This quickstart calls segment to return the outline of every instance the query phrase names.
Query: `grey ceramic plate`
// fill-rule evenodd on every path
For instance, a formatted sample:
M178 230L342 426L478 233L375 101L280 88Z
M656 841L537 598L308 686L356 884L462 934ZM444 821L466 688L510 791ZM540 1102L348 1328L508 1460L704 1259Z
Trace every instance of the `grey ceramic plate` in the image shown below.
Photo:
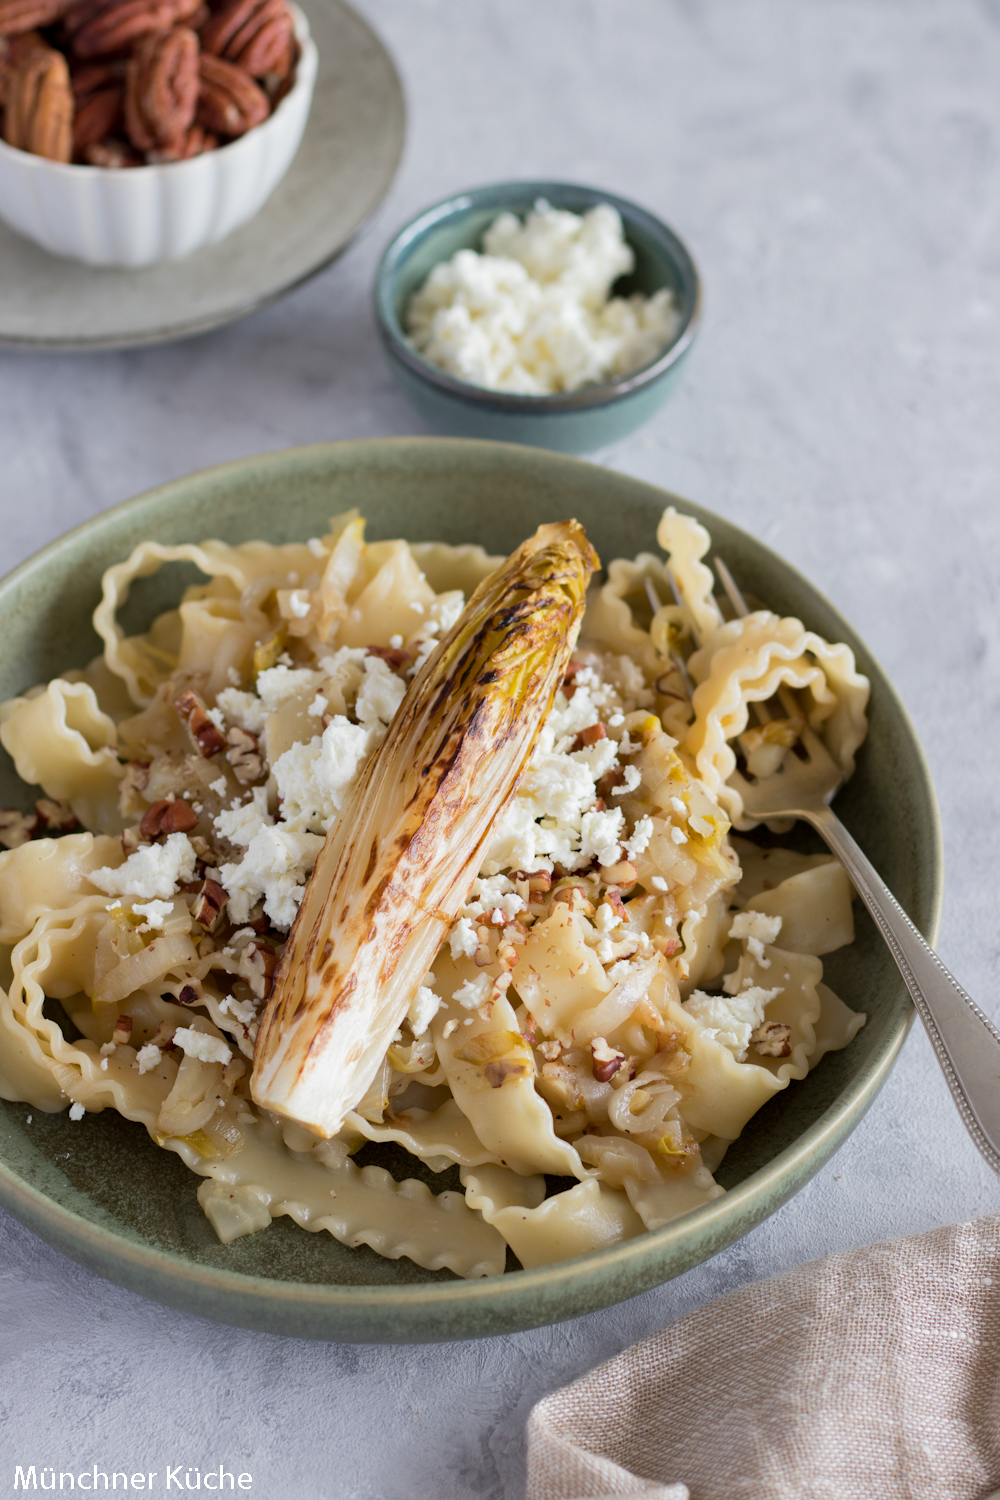
M303 141L286 177L255 218L218 244L180 261L140 270L97 269L50 255L0 223L0 345L63 350L87 350L149 344L185 337L224 324L268 304L321 270L346 248L387 192L399 161L405 134L405 107L400 83L391 59L366 22L340 0L302 0L319 54L317 85Z
M849 1049L828 1056L804 1082L792 1084L752 1120L719 1171L727 1195L673 1224L617 1247L545 1269L472 1282L342 1246L326 1234L308 1234L283 1218L266 1231L221 1247L195 1201L196 1182L176 1157L155 1147L142 1129L107 1111L80 1124L34 1112L22 1104L0 1104L0 1202L50 1243L103 1276L156 1299L211 1318L295 1336L364 1341L439 1340L500 1333L569 1318L624 1299L681 1273L738 1239L803 1186L858 1123L885 1082L912 1015L902 983L871 922L860 918L857 942L825 963L832 987L870 1018ZM165 486L90 521L30 560L0 585L0 693L3 697L89 659L100 646L90 624L103 570L145 537L169 543L215 535L233 543L256 535L281 542L318 533L330 515L356 504L370 519L370 536L481 542L492 552L506 552L544 520L578 517L605 559L654 546L655 525L670 496L651 485L566 457L523 447L442 439L399 439L317 446L246 460ZM838 809L922 931L933 940L939 915L941 858L935 800L914 731L889 682L845 621L801 576L757 540L691 504L676 502L704 520L742 587L834 640L847 640L873 684L870 733L855 776L838 799ZM124 624L133 631L175 600L183 580L169 568L134 590ZM0 806L26 799L6 756L0 771Z

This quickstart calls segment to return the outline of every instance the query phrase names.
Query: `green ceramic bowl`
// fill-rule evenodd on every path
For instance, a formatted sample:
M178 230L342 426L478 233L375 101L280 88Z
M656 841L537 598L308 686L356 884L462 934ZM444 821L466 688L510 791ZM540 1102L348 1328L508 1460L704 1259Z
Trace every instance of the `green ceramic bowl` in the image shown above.
M66 1254L118 1284L199 1315L292 1336L357 1341L432 1341L503 1333L585 1314L664 1282L723 1249L767 1217L814 1175L862 1118L888 1076L912 1015L903 984L871 922L861 917L856 944L826 961L830 982L850 1005L868 1012L868 1023L847 1050L827 1056L809 1078L779 1094L751 1121L719 1171L726 1195L677 1222L610 1249L548 1268L471 1282L341 1245L325 1233L308 1234L286 1219L223 1248L195 1201L196 1182L174 1155L157 1149L143 1129L108 1111L77 1123L0 1101L0 1201L26 1225ZM477 542L504 554L542 521L577 516L605 559L651 548L662 507L675 498L649 484L559 455L514 446L436 439L398 439L316 446L248 459L168 484L89 521L24 564L0 584L0 695L7 696L89 659L100 646L90 624L103 570L146 537L170 543L216 536L233 543L257 536L280 542L318 534L330 515L356 504L370 520L370 536ZM872 683L871 732L837 808L923 933L934 940L940 905L941 854L934 796L915 733L889 682L849 626L810 584L760 542L696 506L675 502L705 522L742 587L830 638L849 642ZM181 565L173 565L133 588L124 623L134 631L175 601L186 580ZM30 801L5 757L0 806ZM400 1161L365 1147L392 1170Z
M504 183L459 193L421 213L397 234L383 255L375 280L375 310L380 333L394 378L425 419L438 430L460 436L531 444L571 453L591 452L631 434L657 411L672 389L699 325L701 294L697 270L686 247L666 225L632 202L594 188L556 182L530 181ZM488 390L457 379L437 368L415 351L402 330L408 300L435 266L463 248L480 249L484 231L506 209L523 217L541 197L555 207L581 213L605 202L620 212L627 240L637 255L635 272L614 285L616 294L640 292L648 296L665 287L673 289L680 315L676 338L649 365L609 383L551 396L524 396Z

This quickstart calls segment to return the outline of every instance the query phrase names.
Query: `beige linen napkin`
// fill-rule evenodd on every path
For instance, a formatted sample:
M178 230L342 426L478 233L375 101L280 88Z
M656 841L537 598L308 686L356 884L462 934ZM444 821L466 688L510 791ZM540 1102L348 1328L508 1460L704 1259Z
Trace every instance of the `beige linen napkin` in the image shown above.
M575 1500L625 1495L640 1500L852 1500L985 1500L1000 1483L1000 1219L999 1215L827 1258L725 1296L621 1354L534 1407L529 1423L527 1500Z

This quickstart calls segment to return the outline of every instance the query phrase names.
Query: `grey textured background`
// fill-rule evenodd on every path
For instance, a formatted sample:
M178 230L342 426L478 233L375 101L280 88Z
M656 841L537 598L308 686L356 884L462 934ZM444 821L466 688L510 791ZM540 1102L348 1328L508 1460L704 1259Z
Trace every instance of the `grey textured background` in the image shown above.
M996 1017L998 795L993 767L1000 724L998 590L1000 227L1000 4L982 0L364 0L363 9L395 52L411 103L411 136L398 182L367 236L322 277L273 309L200 341L120 356L0 358L4 559L9 566L76 522L146 487L211 463L287 444L420 430L382 365L367 302L374 262L389 234L409 213L454 188L514 175L559 175L605 185L660 212L688 241L705 277L707 316L682 388L650 428L599 458L679 491L757 530L822 587L857 626L898 684L928 752L942 805L948 878L941 955ZM140 1468L225 1463L253 1473L253 1493L282 1500L447 1500L523 1493L523 1422L535 1398L722 1291L838 1249L996 1209L999 1187L965 1138L923 1035L915 1030L880 1101L830 1166L774 1218L718 1259L631 1303L571 1324L480 1344L394 1349L315 1346L211 1326L120 1292L65 1260L8 1219L0 1219L0 1495L12 1485L14 1463Z

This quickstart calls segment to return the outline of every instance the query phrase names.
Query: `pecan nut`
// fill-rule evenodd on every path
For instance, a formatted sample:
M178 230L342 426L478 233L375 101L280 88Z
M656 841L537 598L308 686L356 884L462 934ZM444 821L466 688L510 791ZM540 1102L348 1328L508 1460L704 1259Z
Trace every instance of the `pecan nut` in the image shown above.
M124 99L123 71L120 65L89 64L71 76L71 81L75 104L73 127L74 154L79 155L87 148L102 141L113 133L121 121Z
M201 84L197 114L198 121L211 131L231 137L240 136L261 123L271 113L267 96L244 70L231 62L203 53L200 59Z
M290 67L292 58L293 22L284 0L231 0L211 15L201 30L202 47L206 54L222 57L239 65L254 78L263 78L268 75L284 77Z
M81 0L66 12L65 23L75 54L81 58L107 57L127 52L140 37L167 30L178 23L187 20L197 9L199 0Z
M0 0L0 36L15 36L42 27L48 26L61 18L69 8L70 0Z
M188 28L177 28L168 32L141 37L127 66L125 97L125 121L128 137L138 150L148 151L184 137L193 123L199 92L198 41L196 34ZM192 693L181 695L194 700L187 711L189 725L198 742L202 754L207 754L195 722L196 717L222 738Z
M69 162L72 154L73 99L66 60L61 53L49 48L35 48L25 54L8 75L6 107L4 118L4 139L12 146L55 161Z

